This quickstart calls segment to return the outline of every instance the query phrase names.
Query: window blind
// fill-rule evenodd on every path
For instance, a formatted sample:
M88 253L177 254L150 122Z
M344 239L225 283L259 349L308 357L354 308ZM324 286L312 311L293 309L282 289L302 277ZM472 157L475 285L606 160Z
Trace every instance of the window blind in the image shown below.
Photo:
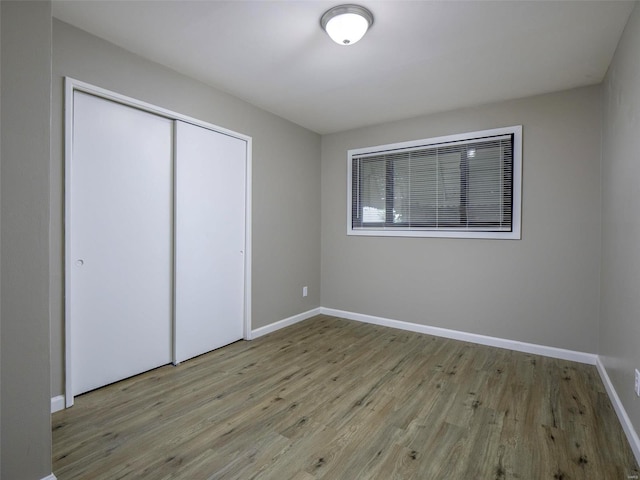
M365 153L352 156L351 220L353 229L466 230L494 232L512 231L514 187L513 169L514 134L496 136L468 139L459 141Z

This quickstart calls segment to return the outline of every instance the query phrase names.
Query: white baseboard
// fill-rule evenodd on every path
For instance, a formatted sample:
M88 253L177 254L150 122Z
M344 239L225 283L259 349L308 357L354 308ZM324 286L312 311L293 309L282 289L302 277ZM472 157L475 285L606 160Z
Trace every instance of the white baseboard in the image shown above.
M640 439L598 355L546 346L481 335L400 321L379 317L321 307L319 313L357 321L395 328L442 337L517 351L588 364L596 366L634 455L637 462L640 463Z
M598 357L594 354L569 350L489 336L412 323L345 311L321 307L320 313L357 321L426 334L506 349L588 364L595 365Z
M51 474L47 476L40 480L57 480L54 474L52 472Z
M616 391L606 370L599 357L597 357L596 366L612 404L628 440L637 462L640 463L640 439L630 419L627 414L625 409Z
M517 351L588 364L596 366L609 397L634 454L636 461L640 464L640 439L598 355L505 339L417 324L368 315L321 307L319 313L347 319L442 337Z
M265 335L307 319L320 314L322 309L319 307L314 309L289 317L271 324L252 330L250 339L254 339Z
M56 412L64 409L65 407L65 396L63 395L57 395L59 396L52 397L51 400L51 413L55 413Z
M594 354L529 343L454 330L424 325L323 307L318 307L251 331L250 339L255 339L310 318L317 315L324 314L361 322L463 341L500 348L577 362L596 366L615 411L629 442L637 462L640 463L640 440L608 375L598 355ZM65 399L64 394L51 398L51 413L64 409L65 405ZM51 474L41 480L56 480L55 476Z

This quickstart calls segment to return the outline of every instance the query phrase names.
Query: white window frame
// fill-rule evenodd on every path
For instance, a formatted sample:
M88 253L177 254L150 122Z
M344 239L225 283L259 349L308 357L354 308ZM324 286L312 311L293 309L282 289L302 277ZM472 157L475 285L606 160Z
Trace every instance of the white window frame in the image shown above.
M347 161L347 235L362 236L422 237L451 238L502 239L521 239L522 181L522 125L506 127L444 136L412 141L367 147L348 150ZM387 152L404 149L433 146L440 144L476 139L500 135L513 135L513 184L512 227L511 231L486 231L474 229L449 228L427 229L395 228L365 227L353 228L352 217L352 173L353 157L369 154L383 154Z

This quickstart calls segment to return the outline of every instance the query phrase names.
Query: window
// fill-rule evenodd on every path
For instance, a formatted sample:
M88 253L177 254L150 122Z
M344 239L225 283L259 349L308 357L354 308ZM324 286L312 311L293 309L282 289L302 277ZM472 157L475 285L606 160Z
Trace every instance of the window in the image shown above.
M395 144L348 150L348 235L354 235L489 238L520 239L521 140L522 126L504 128Z

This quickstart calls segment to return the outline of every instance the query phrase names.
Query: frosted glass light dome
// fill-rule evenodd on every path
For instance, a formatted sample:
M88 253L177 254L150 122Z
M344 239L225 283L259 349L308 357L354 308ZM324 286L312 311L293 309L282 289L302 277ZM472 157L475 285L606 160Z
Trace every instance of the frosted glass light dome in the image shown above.
M321 23L322 27L335 42L341 45L352 45L361 39L365 34L373 22L373 16L369 10L357 5L340 5L329 10L321 17Z

